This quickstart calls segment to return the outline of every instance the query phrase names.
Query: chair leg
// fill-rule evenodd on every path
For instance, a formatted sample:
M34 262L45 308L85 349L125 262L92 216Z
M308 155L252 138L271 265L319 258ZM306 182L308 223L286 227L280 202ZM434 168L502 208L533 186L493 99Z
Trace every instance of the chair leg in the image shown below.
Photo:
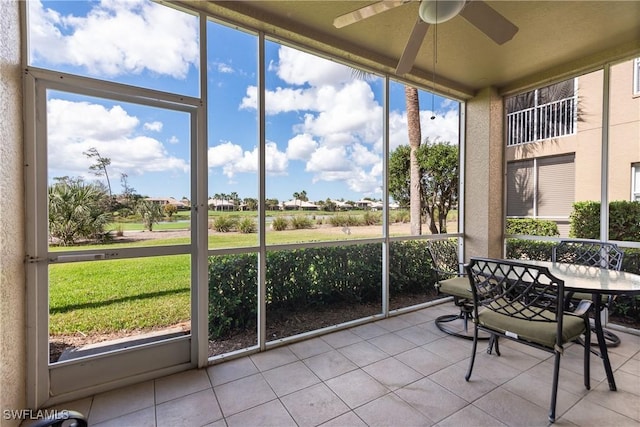
M471 376L474 364L477 349L478 335L478 329L476 325L474 323L474 331L472 348L472 352L470 360L470 364L467 372L465 376L465 380L468 382Z
M551 400L549 412L549 422L554 424L555 420L556 406L558 385L559 377L559 372L561 352L555 351L554 369L553 378L553 382Z
M591 334L589 321L587 319L586 324L586 329L584 343L584 384L586 389L590 391L590 359L591 351L590 347L591 343Z

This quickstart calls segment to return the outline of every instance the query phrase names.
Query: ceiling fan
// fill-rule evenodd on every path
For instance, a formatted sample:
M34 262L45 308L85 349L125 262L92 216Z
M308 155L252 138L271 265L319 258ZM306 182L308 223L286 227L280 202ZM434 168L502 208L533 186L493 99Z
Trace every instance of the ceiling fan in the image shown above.
M396 69L396 75L403 75L410 71L414 63L423 40L431 24L440 24L460 15L477 28L496 43L501 45L512 39L519 28L482 0L382 0L335 18L333 24L337 29L350 25L378 14L413 1L420 1L419 14L408 41Z

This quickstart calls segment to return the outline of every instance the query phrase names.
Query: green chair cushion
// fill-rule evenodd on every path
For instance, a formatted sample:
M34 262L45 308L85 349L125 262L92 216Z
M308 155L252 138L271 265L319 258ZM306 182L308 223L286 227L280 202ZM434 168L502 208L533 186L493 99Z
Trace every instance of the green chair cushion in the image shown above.
M454 296L455 297L473 300L473 295L471 290L471 286L468 277L456 277L448 279L439 281L436 286L438 286L441 293Z
M478 313L479 324L490 329L509 335L514 334L520 339L535 343L553 349L556 343L557 324L555 322L527 320L498 313L488 309L484 309ZM576 339L585 332L585 323L583 318L569 314L564 314L563 319L562 344Z
M574 300L585 300L592 301L592 294L588 293L578 292L576 292L571 294L571 299ZM605 294L601 294L601 301L604 305L608 302L609 298L609 296Z

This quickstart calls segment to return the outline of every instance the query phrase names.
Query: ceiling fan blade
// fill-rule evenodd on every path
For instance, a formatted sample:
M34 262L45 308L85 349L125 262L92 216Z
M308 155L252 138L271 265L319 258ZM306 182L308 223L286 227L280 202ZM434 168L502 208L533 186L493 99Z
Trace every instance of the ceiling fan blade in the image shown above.
M483 1L479 0L472 0L467 3L460 13L466 20L476 27L496 43L501 45L512 39L518 31L519 28Z
M429 27L429 24L418 18L414 26L398 64L396 70L396 75L404 75L412 69L419 50Z
M334 19L333 24L335 28L341 28L354 23L402 5L411 0L384 0L364 7L340 16Z

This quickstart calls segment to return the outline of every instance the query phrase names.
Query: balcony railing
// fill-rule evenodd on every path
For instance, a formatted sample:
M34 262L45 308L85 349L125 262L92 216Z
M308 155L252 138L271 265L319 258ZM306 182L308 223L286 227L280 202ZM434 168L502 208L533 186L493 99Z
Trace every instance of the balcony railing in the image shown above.
M570 135L576 133L577 109L577 99L576 96L560 100L507 114L507 146L511 146Z

